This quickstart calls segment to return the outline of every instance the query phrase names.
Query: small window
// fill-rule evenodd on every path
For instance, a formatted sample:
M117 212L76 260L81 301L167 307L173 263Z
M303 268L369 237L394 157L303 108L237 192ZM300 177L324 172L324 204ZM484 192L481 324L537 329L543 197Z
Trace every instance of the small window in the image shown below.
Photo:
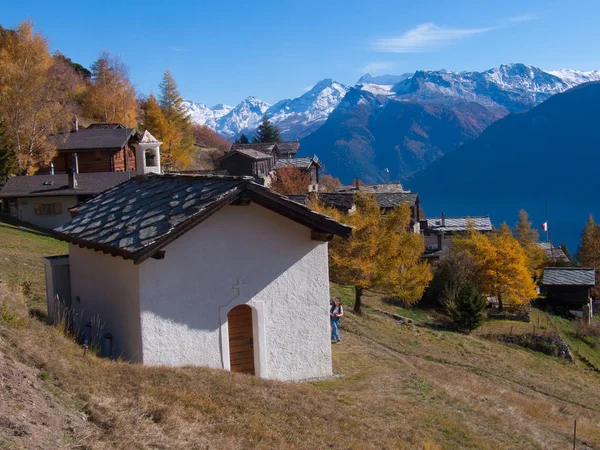
M155 167L156 165L156 156L150 150L146 150L145 155L146 168L147 167Z
M56 215L62 213L62 203L44 203L42 204L35 204L35 215Z

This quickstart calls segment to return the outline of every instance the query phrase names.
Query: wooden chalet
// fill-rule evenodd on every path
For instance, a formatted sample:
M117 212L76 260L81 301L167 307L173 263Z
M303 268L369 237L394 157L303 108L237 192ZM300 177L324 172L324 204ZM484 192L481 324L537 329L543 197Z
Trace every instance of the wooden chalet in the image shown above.
M133 144L142 137L135 128L127 128L119 124L104 123L100 124L93 124L86 128L80 130L77 124L69 134L58 134L53 137L57 147L57 155L52 162L52 166L46 170L39 171L50 173L53 169L55 173L66 173L73 170L79 173L108 172L121 172L131 170L136 170L136 156ZM74 167L75 163L79 167Z

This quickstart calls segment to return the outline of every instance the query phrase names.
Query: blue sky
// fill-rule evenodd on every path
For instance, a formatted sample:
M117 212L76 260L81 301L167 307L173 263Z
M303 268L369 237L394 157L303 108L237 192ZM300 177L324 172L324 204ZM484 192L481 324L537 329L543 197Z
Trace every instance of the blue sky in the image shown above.
M140 93L155 91L165 69L171 69L184 98L210 105L221 103L234 105L251 94L270 103L299 95L322 78L331 78L352 85L366 71L376 74L409 72L419 69L482 70L508 62L523 62L547 69L574 68L585 70L600 69L600 28L597 23L600 13L600 4L597 0L545 1L430 0L422 1L381 0L377 2L359 2L330 0L278 1L143 1L84 3L21 0L3 4L0 25L12 27L29 18L50 41L50 45L88 68L102 49L120 55L129 67L132 81Z

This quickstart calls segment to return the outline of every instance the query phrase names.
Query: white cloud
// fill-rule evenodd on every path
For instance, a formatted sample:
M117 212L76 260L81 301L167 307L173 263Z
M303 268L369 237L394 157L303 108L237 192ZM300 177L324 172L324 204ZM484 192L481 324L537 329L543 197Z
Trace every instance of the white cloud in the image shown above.
M397 37L382 38L378 39L374 42L373 49L377 51L396 53L420 53L434 51L439 49L444 46L461 39L493 30L493 27L487 28L453 28L441 27L431 23L424 23L406 32L402 35Z
M538 19L538 15L534 13L526 13L528 14L523 14L510 17L507 20L507 22L512 23L526 22Z
M370 62L365 65L359 69L359 73L369 73L374 74L392 70L393 70L395 66L394 62L380 61L378 62Z

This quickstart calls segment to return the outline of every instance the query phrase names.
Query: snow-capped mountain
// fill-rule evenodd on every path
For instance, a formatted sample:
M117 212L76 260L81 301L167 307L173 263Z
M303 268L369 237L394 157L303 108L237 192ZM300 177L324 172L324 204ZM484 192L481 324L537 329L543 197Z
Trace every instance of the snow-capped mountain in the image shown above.
M567 90L570 86L563 79L535 67L523 64L507 64L482 72L465 72L459 73L442 70L438 71L418 71L411 77L395 85L392 89L396 96L406 100L421 102L445 102L454 100L469 101L475 102L487 107L502 107L508 112L521 111L535 106L555 94Z
M188 111L193 123L201 125L205 125L211 128L215 129L219 119L229 113L234 108L228 105L220 104L216 105L211 108L204 104L200 103L195 103L191 101L184 100L183 104Z
M504 116L508 113L528 110L554 95L582 83L600 80L600 70L587 72L568 69L547 71L528 65L518 63L505 65L482 72L454 72L445 70L429 71L418 71L411 74L373 76L367 73L358 80L355 88L386 100L436 105L473 102L492 110L494 115ZM350 88L329 78L319 82L310 90L297 98L282 100L272 106L254 97L249 97L234 108L221 104L211 108L203 104L189 101L185 102L193 122L207 125L226 137L237 137L242 133L253 134L265 114L279 127L283 137L287 139L300 139L317 130L337 107L348 92Z
M233 137L245 132L253 132L258 126L262 118L269 108L269 104L253 96L249 96L238 105L232 109L225 115L220 118L215 126L215 130L226 137Z
M278 127L282 135L287 138L299 139L309 134L320 126L337 106L348 91L349 87L336 82L330 79L325 79L320 81L309 91L297 98L283 100L277 103L267 110L266 114Z
M584 83L592 81L600 81L600 70L590 71L582 71L570 69L562 69L554 71L549 71L547 72L560 78L567 84L571 87Z

